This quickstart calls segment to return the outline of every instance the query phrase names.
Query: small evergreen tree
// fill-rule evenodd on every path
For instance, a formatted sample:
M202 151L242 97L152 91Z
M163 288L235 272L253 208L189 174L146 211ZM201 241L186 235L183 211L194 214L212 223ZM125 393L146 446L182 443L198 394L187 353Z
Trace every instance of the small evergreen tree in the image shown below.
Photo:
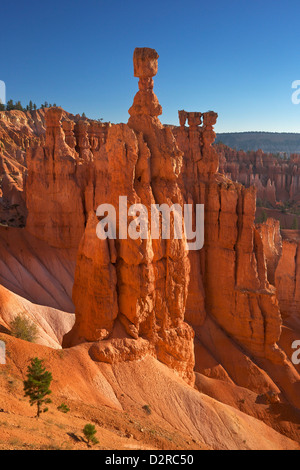
M86 442L88 446L89 448L91 443L94 445L98 443L99 442L95 436L97 432L94 425L90 424L88 424L84 427L83 431L84 435L85 436L87 440Z
M36 417L39 417L41 412L49 411L47 407L42 409L43 404L47 404L51 403L50 398L46 398L51 394L51 390L49 388L52 380L52 376L51 372L47 371L43 365L44 361L39 359L36 357L31 360L31 363L27 370L27 380L24 381L24 396L29 398L31 407L35 404L37 405L37 413Z
M14 105L13 100L9 100L7 101L6 110L9 111L14 109Z
M58 406L57 409L62 412L64 413L68 413L70 410L68 406L64 403L60 403L62 404Z
M24 110L22 105L20 101L17 101L14 106L14 109L22 111Z

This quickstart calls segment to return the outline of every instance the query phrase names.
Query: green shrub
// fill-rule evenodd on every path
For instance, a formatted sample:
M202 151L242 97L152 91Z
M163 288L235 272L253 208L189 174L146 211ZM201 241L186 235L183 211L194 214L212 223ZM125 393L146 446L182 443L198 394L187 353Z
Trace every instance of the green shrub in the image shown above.
M10 326L11 330L11 335L17 338L19 338L29 342L34 342L36 339L37 333L37 329L36 325L29 320L25 315L26 314L18 314L12 322Z
M150 405L145 405L142 407L145 412L149 415L152 413Z
M86 439L87 439L86 442L88 446L89 448L91 443L94 445L98 443L99 442L95 436L97 432L94 425L90 424L88 424L84 427L83 432Z
M68 413L70 410L68 406L64 403L63 403L56 408L63 413Z

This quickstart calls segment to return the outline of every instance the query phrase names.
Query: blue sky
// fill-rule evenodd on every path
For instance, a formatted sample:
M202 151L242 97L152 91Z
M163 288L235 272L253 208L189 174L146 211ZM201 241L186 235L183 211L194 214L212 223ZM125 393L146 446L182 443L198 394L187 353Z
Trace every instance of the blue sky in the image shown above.
M155 91L163 108L162 123L178 124L177 110L184 109L191 111L215 110L219 115L216 132L261 130L266 131L300 132L300 105L291 104L292 82L300 79L300 2L292 0L218 0L214 1L190 0L147 0L65 0L44 2L33 0L4 0L0 6L1 25L0 30L1 58L0 79L6 81L7 99L21 100L24 106L31 99L39 105L45 101L56 103L74 114L85 112L88 117L114 122L127 122L129 107L138 88L137 79L133 77L132 58L134 47L154 47L159 53L159 71L155 79Z

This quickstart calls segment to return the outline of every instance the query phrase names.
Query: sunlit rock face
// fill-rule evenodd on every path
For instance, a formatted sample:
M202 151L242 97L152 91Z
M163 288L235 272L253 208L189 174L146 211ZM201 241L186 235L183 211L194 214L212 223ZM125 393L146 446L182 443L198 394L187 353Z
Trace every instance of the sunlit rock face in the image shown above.
M153 91L153 77L157 72L158 54L153 49L141 48L134 51L134 75L139 78L139 90L129 111L130 115L128 124L113 125L108 131L106 143L94 160L93 206L88 217L88 222L79 248L73 296L76 307L76 324L64 342L69 345L84 341L95 341L91 351L93 359L108 362L132 360L151 354L175 370L191 384L194 380L194 367L193 330L184 320L190 269L185 240L174 239L172 227L170 240L152 239L150 229L146 239L134 239L99 240L96 235L97 219L93 213L100 203L109 203L118 209L120 196L127 196L128 206L141 203L151 212L151 204L183 204L183 197L178 181L182 163L182 155L170 130L163 127L158 118L162 111L157 98ZM119 214L117 209L117 234L119 231Z
M281 240L278 223L270 221L263 226L256 227L254 223L256 207L256 188L252 186L248 188L232 181L218 172L218 155L216 149L211 147L214 137L213 125L216 121L217 115L213 113L187 112L182 109L179 113L180 127L172 128L179 148L183 153L183 169L181 179L184 197L195 204L202 203L205 207L205 244L201 252L189 252L191 267L190 278L196 282L190 282L186 311L186 319L193 327L195 332L196 370L213 377L223 373L219 366L226 364L225 368L236 383L254 390L280 387L293 404L299 407L299 376L294 366L287 358L286 354L278 345L282 330L282 318L279 307L275 286L279 287L280 274L286 279L281 266ZM210 359L204 357L209 352L216 361L215 367L209 368ZM268 371L268 379L257 365ZM237 344L243 353L236 349ZM270 385L269 378L275 382Z
M220 172L233 180L241 183L247 187L254 185L257 190L257 197L265 203L269 203L275 207L277 201L295 201L299 202L300 198L300 154L291 154L289 159L278 158L276 155L265 153L261 150L245 152L241 150L234 150L220 143L216 146L220 160Z
M84 231L85 221L82 180L84 179L87 168L86 162L80 159L74 149L66 143L64 132L61 125L62 110L58 108L50 108L46 115L46 134L45 145L28 149L27 155L28 173L26 191L26 200L29 213L26 228L32 234L48 243L52 246L60 248L77 248L80 239Z
M185 161L183 179L186 195L196 203L205 204L205 247L198 255L203 279L206 312L216 320L218 324L250 352L260 357L267 357L273 361L283 360L281 354L275 345L280 335L281 320L274 289L268 282L261 237L254 226L255 207L255 191L253 187L246 189L241 185L233 182L218 173L218 154L212 146L215 136L213 127L218 116L214 113L190 113L179 111L180 127L174 130L179 148L184 152ZM187 119L189 127L184 127ZM193 263L196 267L199 263Z
M71 346L86 341L91 342L90 355L94 360L111 363L135 360L151 355L174 370L190 384L194 384L194 371L216 378L220 377L257 392L272 390L277 394L281 389L291 403L299 405L297 387L300 377L278 344L281 335L282 321L274 284L278 287L280 305L285 305L282 286L287 285L282 269L281 241L277 234L279 228L272 223L259 227L254 226L256 189L235 183L219 172L219 155L212 145L215 139L214 126L218 117L215 112L179 112L180 127L163 126L159 119L162 109L153 90L153 78L157 72L158 54L151 48L137 48L134 53L134 74L139 80L139 90L129 111L130 116L127 124L107 125L80 119L74 121L64 118L58 108L47 110L45 142L27 151L28 169L26 196L29 215L26 230L53 247L65 248L77 254L73 299L76 309L76 320L73 329L64 338L64 346ZM205 241L202 250L187 251L186 239L174 239L172 221L170 239L154 238L149 227L145 238L98 239L96 232L99 221L96 215L97 206L110 203L116 210L116 233L120 234L119 209L120 195L127 198L127 207L142 203L150 215L152 204L191 204L195 213L197 204L203 204L205 213ZM126 221L127 230L135 218L131 214ZM289 252L283 244L283 254Z

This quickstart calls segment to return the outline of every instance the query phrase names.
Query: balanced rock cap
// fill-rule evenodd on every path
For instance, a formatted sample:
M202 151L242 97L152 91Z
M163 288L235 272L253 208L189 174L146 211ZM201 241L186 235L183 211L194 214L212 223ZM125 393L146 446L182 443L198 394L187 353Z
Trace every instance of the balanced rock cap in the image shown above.
M134 76L141 78L150 78L156 75L158 70L158 60L159 56L157 52L153 49L149 48L136 48L134 52L133 58L134 68Z

